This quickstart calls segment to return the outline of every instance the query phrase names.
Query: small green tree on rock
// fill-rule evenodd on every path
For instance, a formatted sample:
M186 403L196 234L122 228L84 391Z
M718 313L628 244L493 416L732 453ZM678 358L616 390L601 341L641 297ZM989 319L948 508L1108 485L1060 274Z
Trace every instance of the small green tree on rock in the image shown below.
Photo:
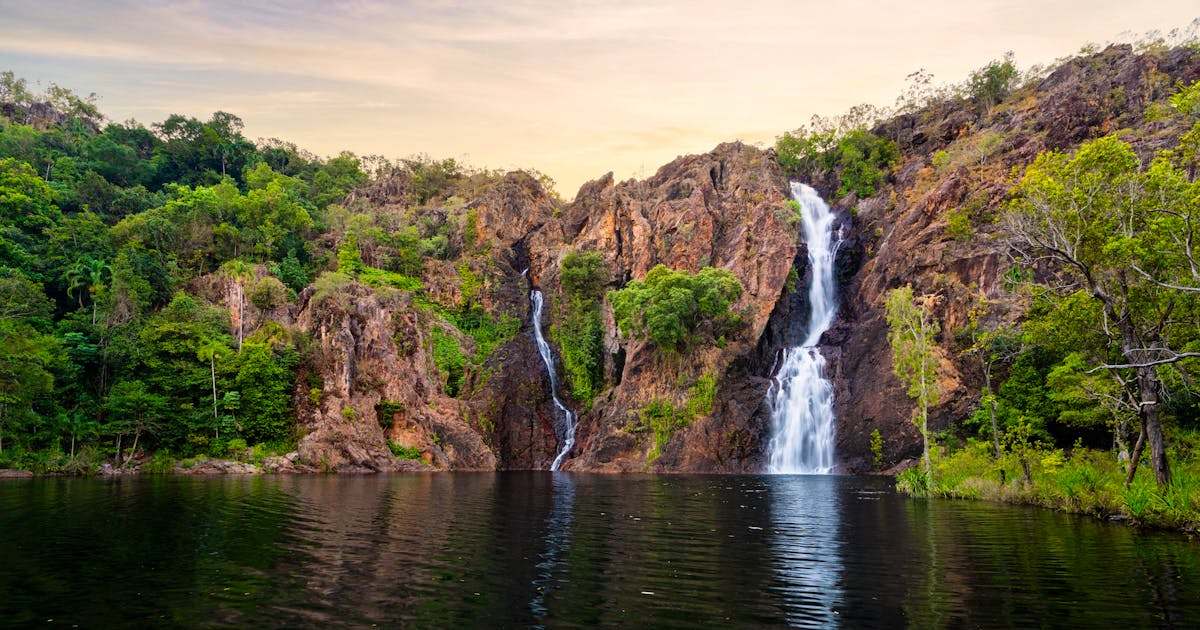
M938 322L920 305L915 301L911 285L889 291L886 301L886 318L889 328L888 338L893 351L893 371L908 388L907 395L916 400L918 405L913 421L922 434L923 442L922 464L927 479L931 472L931 467L928 428L928 418L929 408L938 404L940 394L937 379L938 358L935 352L936 344L934 338L940 328Z
M673 270L659 264L651 270L643 280L630 282L624 289L609 292L607 296L622 334L653 342L666 353L679 353L695 347L703 341L717 341L743 325L742 317L730 308L742 296L743 286L729 270L706 267L695 274Z

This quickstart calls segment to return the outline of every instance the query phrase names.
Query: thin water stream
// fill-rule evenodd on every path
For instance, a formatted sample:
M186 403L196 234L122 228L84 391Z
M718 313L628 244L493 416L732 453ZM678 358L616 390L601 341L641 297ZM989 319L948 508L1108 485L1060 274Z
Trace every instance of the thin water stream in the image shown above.
M532 319L535 339L539 354L548 372L556 423L555 429L561 448L551 465L550 470L557 471L574 446L575 436L576 414L562 403L558 396L558 385L555 367L551 350L543 334L541 324L544 299L540 290L533 290L530 297L533 310Z

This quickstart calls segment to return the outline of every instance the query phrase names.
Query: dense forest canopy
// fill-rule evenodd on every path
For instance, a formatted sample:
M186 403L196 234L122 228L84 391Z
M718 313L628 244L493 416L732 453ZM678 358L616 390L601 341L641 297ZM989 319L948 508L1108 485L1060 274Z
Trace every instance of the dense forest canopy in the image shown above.
M0 352L0 465L40 469L89 469L108 457L124 464L134 448L150 447L183 455L223 455L252 443L279 452L294 444L293 391L305 344L293 329L270 322L247 335L243 324L247 307L270 311L295 300L298 291L329 275L317 290L351 277L368 284L413 289L425 260L449 259L461 253L471 219L461 203L442 204L452 188L485 186L500 174L469 170L454 161L420 156L395 162L347 153L324 159L275 138L254 143L243 135L243 120L228 112L215 112L207 121L177 114L151 126L105 121L93 101L54 85L42 93L32 93L26 81L6 72L0 75ZM412 205L435 203L454 209L429 216L386 217L348 195L367 181L370 174L399 178ZM453 313L472 332L494 333L494 322L471 304ZM228 308L220 306L224 291L232 295Z

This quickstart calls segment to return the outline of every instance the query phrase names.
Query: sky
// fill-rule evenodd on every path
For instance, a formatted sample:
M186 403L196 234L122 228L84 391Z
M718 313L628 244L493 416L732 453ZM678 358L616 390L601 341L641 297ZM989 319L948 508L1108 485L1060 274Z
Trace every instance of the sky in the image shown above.
M972 71L1012 50L1022 69L1076 53L1085 44L1135 39L1150 30L1188 29L1200 15L1196 0L982 0L978 1L732 0L497 0L483 2L335 0L205 1L0 1L0 66L44 88L52 82L81 94L97 93L99 109L113 121L159 122L174 112L205 120L218 109L240 116L250 139L281 138L324 157L345 150L394 158L425 154L487 168L534 168L552 177L569 200L582 183L612 171L618 179L647 176L679 155L708 151L720 142L737 140L769 146L779 134L807 123L813 115L835 116L860 103L892 105L910 73L923 68L941 82L960 82Z

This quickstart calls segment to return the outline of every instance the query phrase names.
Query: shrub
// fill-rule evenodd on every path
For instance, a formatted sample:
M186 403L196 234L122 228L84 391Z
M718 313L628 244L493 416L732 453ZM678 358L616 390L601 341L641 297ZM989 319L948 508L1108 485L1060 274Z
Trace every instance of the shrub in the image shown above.
M966 208L958 208L947 213L947 222L944 232L946 236L960 242L967 242L973 235L973 229L971 225L970 215Z
M644 280L631 282L623 289L608 292L608 298L622 334L652 341L663 351L675 353L691 349L703 341L713 342L743 325L742 317L731 310L732 304L741 297L743 287L732 273L726 270L707 267L696 274L672 270L660 264L647 274Z
M247 299L258 308L264 310L271 310L287 304L288 294L287 288L279 279L266 275L253 285L247 293Z
M403 446L394 442L389 440L388 445L389 449L395 457L400 459L415 460L422 460L422 451L417 446Z
M434 362L441 375L444 393L452 397L457 396L462 387L464 374L465 358L456 338L438 325L433 325L430 330Z
M883 440L878 428L872 430L870 438L870 448L872 455L872 461L873 467L877 469L882 466L883 456Z
M699 416L704 416L712 413L716 391L716 377L711 374L703 374L688 391L689 397L686 407L687 421Z

